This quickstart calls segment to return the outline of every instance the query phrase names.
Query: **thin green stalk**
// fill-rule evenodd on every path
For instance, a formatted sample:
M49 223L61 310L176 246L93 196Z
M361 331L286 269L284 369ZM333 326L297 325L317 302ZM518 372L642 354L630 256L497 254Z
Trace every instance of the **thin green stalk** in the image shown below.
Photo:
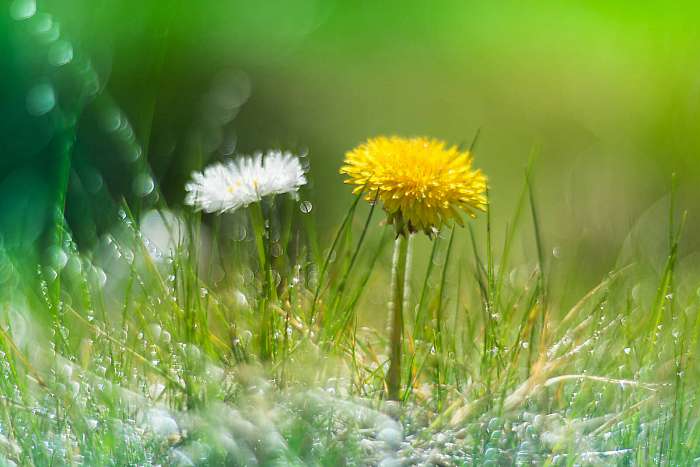
M439 233L433 241L431 252L425 274L415 320L414 330L416 339L422 339L424 334L425 309L427 301L429 285L429 279L431 275L438 248L440 238Z
M345 216L328 252L318 275L317 284L314 294L311 310L310 317L311 322L313 322L316 316L316 310L319 297L323 286L323 282L325 275L335 251L345 230L349 226L357 206L362 196L364 190L357 194L354 201Z
M532 364L532 357L535 352L535 341L538 340L539 350L540 352L544 351L547 339L546 332L547 329L546 324L548 320L548 308L547 304L548 296L548 285L546 279L544 250L540 227L539 217L536 205L531 176L530 166L526 172L526 181L528 188L529 198L538 259L538 268L539 270L537 288L539 292L539 306L542 310L539 314L539 329L535 326L533 326L529 340L530 344L528 352L529 354L528 362Z
M267 251L265 239L265 222L261 202L250 204L248 210L254 235L260 271L264 276L261 296L258 301L259 313L261 317L260 334L260 355L263 360L268 360L272 355L272 345L271 338L273 330L273 322L274 316L270 313L268 304L274 297L274 285L272 279L271 269L267 259Z
M263 271L266 265L266 258L264 237L265 229L264 218L261 203L257 202L250 205L248 209L253 230L260 269Z
M438 411L442 409L442 388L444 381L444 373L441 368L442 358L444 358L443 351L443 330L442 326L443 314L443 307L444 293L450 257L455 235L455 228L453 227L451 231L450 237L447 248L440 281L440 285L438 293L436 311L436 328L434 344L437 357L436 361L437 365L437 387Z
M399 234L395 240L392 270L392 300L390 308L391 318L390 357L390 365L385 380L387 388L387 399L398 401L400 397L401 377L402 342L403 332L403 311L405 296L406 268L409 249L409 241L406 236Z
M542 296L543 301L546 299L545 268L545 263L543 245L540 228L540 223L535 201L530 168L526 173L526 180L528 191L534 232L535 236L536 248L538 257L539 275L539 279Z
M391 229L386 229L376 246L369 262L364 269L364 274L360 280L347 304L342 308L340 323L337 327L338 329L333 333L336 339L340 338L340 334L344 331L352 321L352 318L355 317L355 310L360 299L368 283L377 262L381 256L388 239L386 233Z
M368 214L359 239L349 263L338 285L336 293L336 301L340 300L344 292L350 274L357 260L367 233L374 213L379 192L377 192L374 203L372 203L370 210Z
M283 262L283 260L286 256L291 262L291 257L289 253L289 246L294 218L294 209L297 204L296 200L288 195L281 199L282 208L283 214L281 224L281 232L279 244L280 244L285 255L280 256L280 261Z

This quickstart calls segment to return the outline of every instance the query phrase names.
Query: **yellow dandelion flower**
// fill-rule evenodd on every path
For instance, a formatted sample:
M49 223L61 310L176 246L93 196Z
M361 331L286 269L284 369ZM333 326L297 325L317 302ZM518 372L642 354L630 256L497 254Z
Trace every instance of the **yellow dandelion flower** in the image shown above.
M487 203L486 190L487 180L480 170L473 170L471 153L437 140L423 137L414 138L386 137L382 136L371 139L348 152L340 173L349 176L345 183L356 185L354 193L366 190L366 200L372 201L378 198L388 214L389 222L395 224L398 233L424 231L429 235L452 219L463 226L460 210L475 218L476 210L486 211Z

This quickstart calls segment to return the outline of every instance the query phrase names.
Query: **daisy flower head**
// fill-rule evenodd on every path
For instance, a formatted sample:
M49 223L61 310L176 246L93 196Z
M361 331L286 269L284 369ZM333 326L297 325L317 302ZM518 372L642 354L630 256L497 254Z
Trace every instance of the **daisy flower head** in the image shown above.
M472 158L470 153L439 140L424 137L408 138L380 136L369 140L348 152L339 173L349 176L344 182L355 186L354 194L364 190L368 201L378 200L382 202L390 223L394 224L399 235L421 231L431 235L439 228L453 219L463 226L460 210L474 218L477 210L485 211L487 206L487 178L480 170L472 168Z
M191 181L185 187L186 192L185 203L205 212L214 213L230 212L262 200L265 196L297 192L299 188L307 183L300 159L289 152L271 150L264 154L258 153L252 156L242 156L224 163L216 163L209 166L201 172L193 172Z

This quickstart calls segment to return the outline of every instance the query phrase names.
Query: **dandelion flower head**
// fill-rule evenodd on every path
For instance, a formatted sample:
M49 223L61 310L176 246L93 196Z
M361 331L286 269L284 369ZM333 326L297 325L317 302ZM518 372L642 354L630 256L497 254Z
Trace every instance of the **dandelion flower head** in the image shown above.
M289 193L296 193L300 187L306 184L305 174L299 158L288 152L273 150L264 154L258 153L251 157L245 155L224 163L211 164L201 172L193 172L191 182L185 186L186 194L185 203L196 207L196 209L211 213L231 212L259 201L266 196Z
M470 153L435 139L420 137L415 138L385 137L381 136L369 140L348 152L340 173L348 176L344 183L355 185L354 193L366 190L365 198L370 201L378 199L388 214L389 222L395 224L398 233L424 231L429 235L452 219L462 225L460 210L474 218L477 210L485 211L487 204L486 190L487 180L480 170L473 169Z

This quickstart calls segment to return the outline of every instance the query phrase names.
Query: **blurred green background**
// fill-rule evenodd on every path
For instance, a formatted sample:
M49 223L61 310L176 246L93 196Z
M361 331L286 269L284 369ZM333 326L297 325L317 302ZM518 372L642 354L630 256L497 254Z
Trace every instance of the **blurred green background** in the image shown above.
M71 158L67 216L81 243L89 246L109 227L115 208L113 201L125 197L136 206L154 202L157 190L149 190L152 179L170 205L180 204L189 172L234 153L276 147L309 153L314 184L311 196L323 239L329 238L352 197L336 172L346 151L366 138L380 134L428 135L466 146L481 129L474 163L489 175L495 228L500 235L513 214L529 158L533 153L535 188L548 252L584 283L615 266L623 242L640 218L645 234L663 239L667 215L642 216L650 207L661 214L674 171L678 176L680 206L690 209L686 248L694 249L699 230L694 211L700 191L698 108L700 96L700 43L698 36L698 8L695 2L347 1L317 0L262 1L12 0L2 13L2 93L0 119L0 224L6 244L41 242L51 220L63 162L55 157L66 119L78 121ZM529 233L517 245L530 261L535 258Z

